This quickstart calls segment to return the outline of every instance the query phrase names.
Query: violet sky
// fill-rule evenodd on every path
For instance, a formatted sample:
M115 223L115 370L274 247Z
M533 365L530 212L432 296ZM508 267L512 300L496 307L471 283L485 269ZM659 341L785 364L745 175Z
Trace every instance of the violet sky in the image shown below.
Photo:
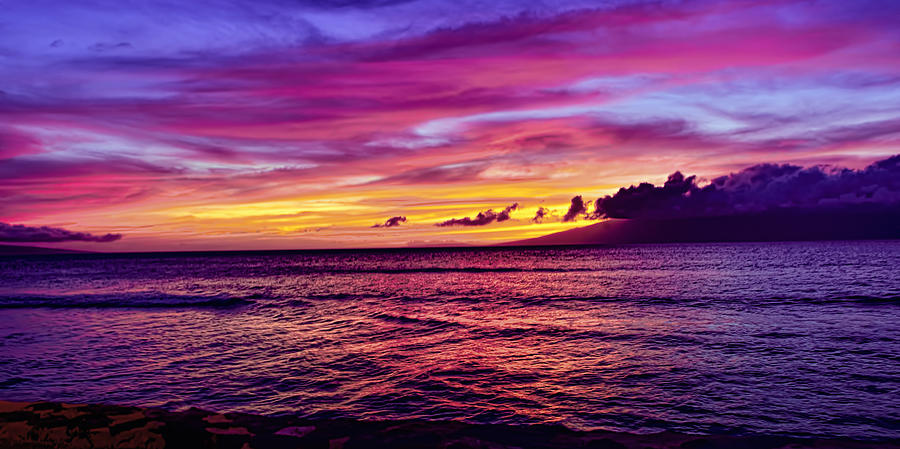
M561 220L575 194L591 200L641 181L660 183L675 169L707 180L764 162L861 168L900 151L900 2L856 0L512 1L296 0L98 1L0 1L0 222L125 236L110 242L70 242L60 246L103 250L287 248L495 242L537 236L586 223ZM497 212L516 203L508 219L464 227L434 225L491 210ZM401 216L407 219L392 226L373 226ZM549 219L531 220L542 207Z

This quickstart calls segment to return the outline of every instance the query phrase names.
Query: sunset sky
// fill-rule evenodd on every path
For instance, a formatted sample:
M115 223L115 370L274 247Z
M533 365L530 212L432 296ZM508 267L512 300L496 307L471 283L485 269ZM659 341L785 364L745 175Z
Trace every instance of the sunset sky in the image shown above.
M900 152L900 2L892 0L626 1L414 1L394 0L122 1L0 1L0 222L11 225L46 226L96 235L123 234L121 239L97 242L72 239L44 245L103 251L355 247L493 243L538 236L589 223L583 218L561 222L574 195L589 201L642 181L660 184L675 170L707 180L762 163L861 168ZM543 220L532 220L540 207L547 213Z

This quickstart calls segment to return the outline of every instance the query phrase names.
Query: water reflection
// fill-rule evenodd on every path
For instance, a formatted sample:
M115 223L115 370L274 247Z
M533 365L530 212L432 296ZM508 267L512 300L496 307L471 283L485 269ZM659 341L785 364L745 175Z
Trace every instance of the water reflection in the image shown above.
M896 437L900 317L898 313L900 246L894 242L824 244L639 246L615 248L218 255L36 258L0 261L0 342L5 362L0 367L3 398L122 403L179 408L195 406L224 411L297 414L319 417L462 419L475 422L561 423L575 427L644 431L667 429L695 432L728 430L776 433Z

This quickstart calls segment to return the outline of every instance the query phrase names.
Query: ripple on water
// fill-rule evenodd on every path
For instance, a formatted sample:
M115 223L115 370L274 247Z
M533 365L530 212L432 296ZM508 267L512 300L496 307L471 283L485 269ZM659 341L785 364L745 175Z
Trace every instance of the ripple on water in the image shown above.
M394 419L459 419L483 423L560 423L576 427L633 431L740 432L900 439L900 374L896 368L900 355L900 242L834 242L830 243L651 245L591 248L493 249L174 255L91 255L0 260L0 343L5 357L0 366L0 388L9 399L121 403L333 418Z

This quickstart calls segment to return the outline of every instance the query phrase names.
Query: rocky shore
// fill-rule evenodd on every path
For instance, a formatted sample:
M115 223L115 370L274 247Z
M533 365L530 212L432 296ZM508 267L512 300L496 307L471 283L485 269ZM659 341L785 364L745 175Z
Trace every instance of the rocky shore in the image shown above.
M803 439L763 436L696 436L668 432L646 435L596 431L586 432L573 431L561 426L529 426L475 425L456 422L322 420L313 421L290 417L267 417L244 414L218 414L196 409L177 412L135 407L104 405L76 405L46 402L33 403L0 401L0 448L232 448L236 449L293 448L349 449L362 448L441 448L454 449L477 448L490 449L513 448L586 448L604 449L643 448L725 449L878 448L900 448L900 441L869 442L839 439Z

